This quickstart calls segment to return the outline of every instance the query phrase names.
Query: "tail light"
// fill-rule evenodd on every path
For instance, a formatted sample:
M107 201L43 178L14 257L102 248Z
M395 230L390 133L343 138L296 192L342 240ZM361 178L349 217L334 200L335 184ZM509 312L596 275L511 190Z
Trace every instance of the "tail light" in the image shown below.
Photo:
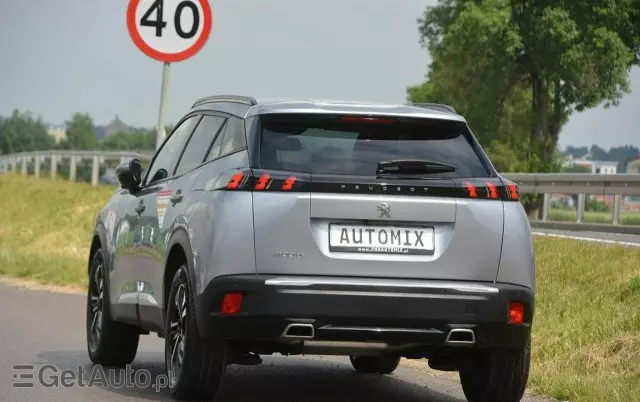
M296 177L294 176L289 176L285 181L281 188L281 190L286 191L290 191L294 188L293 187L296 182Z
M491 200L514 201L519 201L519 190L517 184L502 178L478 179L461 179L454 180L457 184L459 189L456 193L455 197L463 198L486 199Z
M503 198L504 200L515 201L519 201L519 190L518 185L508 180L504 179L503 178L505 192L504 190Z
M524 303L517 301L512 301L509 305L509 324L520 325L524 323Z
M291 172L267 171L246 168L238 170L230 170L221 174L208 182L204 189L208 191L223 190L233 191L280 192L292 192L309 191L309 184L308 175L300 174L292 174Z
M477 188L472 184L470 182L466 182L465 185L466 188L468 192L468 196L472 198L477 198L478 196L477 192Z
M267 173L263 173L258 179L255 185L254 190L260 191L264 190L269 187L269 185L271 181L271 176Z
M245 181L247 177L243 171L236 172L238 173L233 174L229 180L226 185L226 188L232 190L238 189Z
M494 199L500 198L499 197L496 186L492 183L491 182L487 182L486 184L489 196L489 198Z
M242 293L226 293L223 298L221 309L221 313L224 315L231 315L236 314L240 312L242 300L243 296Z
M205 190L249 191L274 193L283 192L329 192L344 193L345 184L338 182L324 182L320 180L316 180L311 183L311 174L305 173L244 168L227 171L206 184ZM394 194L390 189L387 193L387 188L397 190L399 195L406 195L466 198L481 200L508 201L519 202L519 189L517 184L502 178L467 178L463 179L441 180L436 183L424 185L428 192L424 192L414 185L390 186L386 183L376 183L380 191L368 193L362 189L370 188L370 184L354 185L345 192L349 193L360 191L364 194Z

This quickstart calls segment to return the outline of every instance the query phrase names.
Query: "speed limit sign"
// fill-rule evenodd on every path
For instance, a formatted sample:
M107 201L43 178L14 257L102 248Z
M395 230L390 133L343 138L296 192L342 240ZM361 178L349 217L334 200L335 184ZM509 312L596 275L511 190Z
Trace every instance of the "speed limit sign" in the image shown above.
M146 55L164 63L163 70L156 140L156 149L160 147L165 137L164 115L169 75L170 63L179 62L194 56L205 44L211 31L213 17L208 0L129 0L126 18L128 30L131 38L135 45Z
M213 18L208 0L130 0L127 13L127 24L130 36L137 47L146 55L156 60L167 63L183 61L195 55L205 44L211 31Z

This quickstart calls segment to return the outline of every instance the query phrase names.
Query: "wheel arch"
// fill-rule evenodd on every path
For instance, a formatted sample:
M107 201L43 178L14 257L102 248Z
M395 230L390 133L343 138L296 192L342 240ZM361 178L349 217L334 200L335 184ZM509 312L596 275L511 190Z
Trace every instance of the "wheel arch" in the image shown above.
M102 223L98 223L95 227L91 243L87 266L87 280L89 280L93 256L98 249L102 249L102 256L104 264L104 279L105 283L104 288L105 296L108 302L108 306L105 313L110 318L113 305L111 298L110 277L111 273L113 270L111 255L108 249L108 244L106 240L106 229Z
M163 290L162 310L163 320L166 315L167 301L173 278L182 263L186 261L188 278L190 287L190 291L194 292L197 288L197 282L193 265L194 263L193 253L189 239L186 230L182 228L177 228L173 234L167 246L167 253L165 261L163 277ZM198 314L199 308L196 302L195 309Z
M95 227L92 239L87 264L87 273L88 275L91 268L91 263L94 255L96 251L100 248L102 248L105 265L109 268L107 272L111 272L111 262L109 250L107 250L106 234L106 230L104 226L100 223Z

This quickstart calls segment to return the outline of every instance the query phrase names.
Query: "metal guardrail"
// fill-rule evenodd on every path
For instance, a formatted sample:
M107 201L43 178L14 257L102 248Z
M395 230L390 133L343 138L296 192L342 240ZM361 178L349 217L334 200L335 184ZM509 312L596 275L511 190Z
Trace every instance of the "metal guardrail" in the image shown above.
M521 194L544 194L542 214L541 220L544 222L548 221L549 213L551 206L551 194L556 193L578 195L577 216L577 223L584 223L586 195L614 195L612 221L612 225L619 225L623 197L630 196L640 196L640 174L616 174L612 175L573 173L508 173L503 176L518 184Z
M128 151L108 151L92 150L88 151L70 150L53 150L49 151L39 151L18 153L6 155L0 155L0 168L11 171L15 171L19 163L22 174L27 174L28 170L28 165L33 162L34 166L34 175L40 178L41 164L48 159L50 163L49 173L52 178L56 178L57 172L58 164L64 160L68 160L70 167L69 181L76 182L77 163L88 159L92 161L92 175L91 184L95 186L99 180L99 169L102 164L109 160L119 160L122 162L136 158L143 160L150 160L154 151L148 151L146 150L138 152Z
M512 181L517 183L522 194L544 194L543 206L541 220L532 222L548 222L549 213L551 205L551 194L556 193L578 195L577 216L577 224L582 224L586 228L584 221L586 195L614 195L611 231L615 231L615 226L619 226L622 201L625 196L640 196L640 174L620 174L610 175L575 173L550 174L546 173L507 173L502 175ZM28 165L34 162L34 175L40 177L40 164L48 159L50 164L50 176L55 179L58 163L68 159L70 166L70 181L76 181L76 166L79 161L86 160L92 160L92 184L97 186L99 179L99 166L107 161L119 160L121 162L135 158L145 161L151 160L154 150L146 150L138 152L126 151L84 151L62 150L60 151L47 151L29 152L6 155L0 155L0 167L15 172L19 164L22 174L26 175L28 171Z

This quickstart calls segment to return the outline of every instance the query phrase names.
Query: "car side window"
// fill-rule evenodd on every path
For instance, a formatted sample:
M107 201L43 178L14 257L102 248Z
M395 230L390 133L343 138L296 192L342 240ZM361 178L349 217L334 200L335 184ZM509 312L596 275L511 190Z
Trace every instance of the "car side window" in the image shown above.
M220 155L225 155L242 148L246 147L246 139L243 121L239 118L231 117L226 125L221 147Z
M148 170L148 174L146 178L146 184L152 183L169 177L172 173L185 142L193 130L201 116L191 116L183 121L179 126L175 128L163 145Z
M207 156L206 161L210 161L216 158L220 155L220 151L224 135L225 128L226 126L229 122L228 118L222 127L221 127L220 131L216 137Z
M216 136L220 137L219 133L221 128L225 121L225 117L204 115L190 139L180 160L176 171L176 175L180 175L189 171L202 164L205 158L207 150L214 139L217 141Z

